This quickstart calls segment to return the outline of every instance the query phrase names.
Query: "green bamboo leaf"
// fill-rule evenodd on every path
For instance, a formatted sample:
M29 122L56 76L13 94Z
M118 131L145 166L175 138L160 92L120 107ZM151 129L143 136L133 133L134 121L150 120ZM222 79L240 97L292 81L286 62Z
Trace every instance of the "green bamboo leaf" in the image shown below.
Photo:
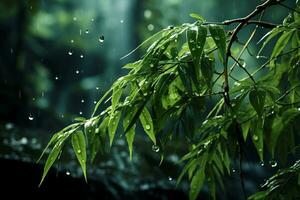
M250 91L249 95L249 99L251 104L255 110L258 114L260 116L262 116L263 110L265 104L266 92L261 90L253 89L255 90Z
M109 120L108 127L109 138L110 142L110 146L112 145L115 135L119 122L121 116L121 112L119 111L115 111L115 113L111 115Z
M86 142L84 133L82 131L78 131L72 135L72 137L71 141L74 152L80 164L85 180L87 181L86 170L86 157L87 159L86 152Z
M198 67L200 59L204 46L206 39L207 32L207 28L205 26L199 25L201 26L193 26L189 29L188 29L186 33L187 35L188 45L191 53L193 57L193 61L196 67L197 65Z
M249 121L246 122L241 124L241 125L243 136L244 141L248 140L247 139L247 138L249 131L251 123L250 119Z
M202 166L201 168L197 170L197 171L193 177L192 182L191 180L191 185L189 193L189 199L191 200L195 200L197 197L199 193L203 186L205 178L205 171Z
M46 164L45 162L42 178L39 185L40 186L44 180L49 170L57 158L59 154L61 151L63 145L63 141L58 141L54 146L47 159Z
M139 116L142 125L144 129L144 130L149 137L156 146L156 138L155 136L153 123L152 118L147 108L145 106L143 110L141 113L140 118Z
M218 48L220 55L220 56L222 63L225 61L226 53L226 34L224 30L221 26L217 25L210 25L209 28L209 30L213 39L215 43Z
M254 120L252 124L253 124L252 131L252 141L254 145L256 148L258 154L261 161L263 161L264 144L263 140L264 141L263 129L264 125L264 120L259 117Z
M273 38L278 34L282 32L283 31L284 31L283 27L277 27L273 29L266 34L260 39L258 43L259 43L264 40L265 40L263 44L258 53L258 57L259 56L265 47L271 40Z
M128 146L130 156L130 160L132 159L133 147L133 143L135 135L135 126L136 128L135 124L127 131L126 135L125 135ZM126 112L123 122L123 126L124 132L130 124L130 122L131 122L135 112ZM135 106L135 111L137 110Z
M200 21L200 22L204 22L205 21L203 17L195 13L191 13L190 15L189 13L189 16Z
M279 39L278 39L272 52L271 58L276 58L283 50L287 45L294 33L294 31L289 31L287 32L283 32ZM272 60L270 64L271 67L274 66L275 60Z
M209 87L211 86L212 82L213 75L214 71L214 67L213 62L209 57L205 56L203 56L201 60L201 64L200 67L202 75L203 76L206 83Z
M118 103L119 103L120 98L122 94L123 88L118 86L118 85L114 87L113 90L111 102L112 112L114 112Z

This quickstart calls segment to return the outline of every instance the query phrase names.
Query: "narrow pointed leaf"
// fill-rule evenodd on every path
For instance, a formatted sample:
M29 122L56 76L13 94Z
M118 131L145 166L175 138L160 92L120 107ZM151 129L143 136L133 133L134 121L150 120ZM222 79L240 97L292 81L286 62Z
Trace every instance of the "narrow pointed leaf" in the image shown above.
M48 157L44 167L42 178L39 185L40 186L44 180L49 170L57 158L60 152L61 152L61 147L62 149L63 142L60 142L60 141L56 143L53 148Z
M156 143L156 138L155 136L153 122L151 116L147 108L145 106L142 112L141 111L140 120L142 125L144 129L144 130L149 137L155 145Z
M87 181L86 170L86 157L87 159L86 152L86 143L84 134L82 131L78 131L72 135L72 139L71 140L73 149L76 156L78 160L84 175L86 181Z
M116 111L110 118L109 120L108 127L109 138L110 142L110 146L112 145L115 135L116 131L118 127L119 121L121 116L121 112L120 111Z
M255 90L252 90L249 94L249 99L251 104L255 110L258 114L260 117L262 114L265 102L266 94L266 92L261 90L253 89Z
M209 30L213 39L215 43L218 48L222 62L224 62L226 55L226 34L224 30L221 26L215 25L210 25L209 28Z

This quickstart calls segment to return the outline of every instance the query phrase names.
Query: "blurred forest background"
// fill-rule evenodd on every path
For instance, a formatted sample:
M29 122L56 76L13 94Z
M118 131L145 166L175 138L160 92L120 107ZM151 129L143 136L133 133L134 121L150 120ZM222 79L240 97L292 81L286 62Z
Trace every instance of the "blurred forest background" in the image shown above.
M72 0L0 0L0 7L0 129L1 185L5 184L4 191L21 191L25 194L45 196L51 192L62 191L64 196L71 191L83 199L94 199L98 197L105 199L122 199L126 196L132 199L175 199L171 197L187 198L188 183L182 183L176 188L176 179L180 171L179 158L185 153L184 144L179 141L171 144L164 153L164 163L159 167L161 153L158 149L151 150L151 143L140 134L134 146L133 159L130 163L126 144L123 137L119 138L111 150L98 157L96 163L88 169L89 184L85 184L72 150L60 156L60 164L56 165L57 171L53 170L42 187L38 188L43 163L35 164L51 135L73 121L76 116L89 117L96 102L118 76L126 73L122 66L139 58L146 49L142 48L123 60L119 60L144 40L158 31L169 26L194 21L188 14L197 13L209 21L220 21L246 16L261 0L244 1L236 0L212 0L208 1L194 0ZM245 166L246 175L251 178L246 179L246 189L250 193L255 191L264 178L268 176L266 172L269 166L262 166L258 163L254 164L249 161ZM220 196L236 199L240 190L238 175L227 179L226 194ZM289 10L274 7L269 10L263 18L278 24ZM258 62L255 57L245 54L244 59L253 63ZM261 29L255 41L268 30ZM258 48L254 42L250 47L250 51Z

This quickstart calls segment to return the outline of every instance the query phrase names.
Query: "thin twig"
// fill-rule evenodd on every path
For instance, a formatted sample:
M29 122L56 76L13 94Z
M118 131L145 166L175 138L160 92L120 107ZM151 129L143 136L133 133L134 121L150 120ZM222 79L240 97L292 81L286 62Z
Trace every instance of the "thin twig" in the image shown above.
M239 67L245 71L249 77L254 83L255 85L256 83L253 77L243 65L235 58L231 55L229 56L237 63Z

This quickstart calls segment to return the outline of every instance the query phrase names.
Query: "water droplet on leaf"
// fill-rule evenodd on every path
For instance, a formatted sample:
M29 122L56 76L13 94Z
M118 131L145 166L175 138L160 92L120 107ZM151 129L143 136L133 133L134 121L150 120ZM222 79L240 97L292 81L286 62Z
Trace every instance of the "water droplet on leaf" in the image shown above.
M160 150L159 146L155 145L154 146L153 144L152 149L154 152L159 152Z
M256 141L259 139L257 135L253 135L253 140Z
M146 130L150 130L151 128L152 127L148 124L145 125Z

